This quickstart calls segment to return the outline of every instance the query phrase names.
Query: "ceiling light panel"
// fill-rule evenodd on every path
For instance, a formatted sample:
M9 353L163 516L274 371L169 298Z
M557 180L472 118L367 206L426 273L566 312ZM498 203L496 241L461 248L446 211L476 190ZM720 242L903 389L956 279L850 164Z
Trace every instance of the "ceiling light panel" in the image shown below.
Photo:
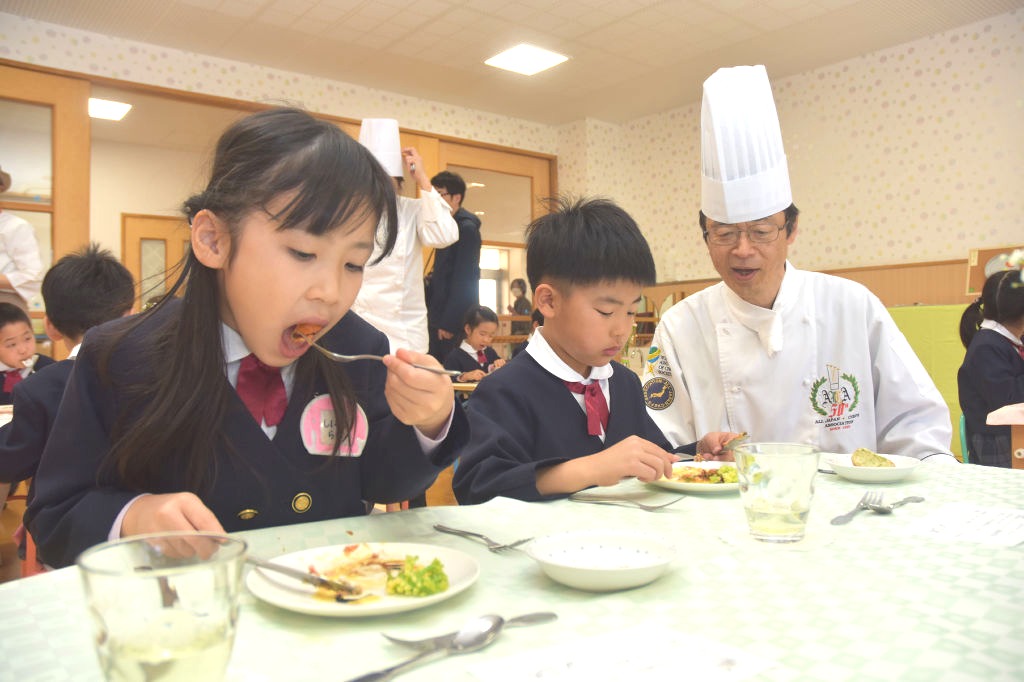
M525 43L521 43L484 61L485 64L529 76L551 68L566 61L569 57Z

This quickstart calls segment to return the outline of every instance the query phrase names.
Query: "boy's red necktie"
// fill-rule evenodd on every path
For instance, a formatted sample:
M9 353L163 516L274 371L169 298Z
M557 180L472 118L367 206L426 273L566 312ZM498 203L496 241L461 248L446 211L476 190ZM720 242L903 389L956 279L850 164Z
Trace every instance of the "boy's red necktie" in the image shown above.
M13 390L14 386L21 382L23 378L21 374L21 370L13 369L5 372L3 389L5 393L9 393Z
M477 355L478 363L482 366L487 366L487 358L484 350L480 349L481 350L477 350Z
M605 397L598 380L585 385L580 382L564 381L565 385L574 393L584 394L584 403L587 417L588 435L599 436L607 427L609 416L609 411Z
M269 426L276 426L282 420L287 404L287 395L279 368L266 365L251 354L241 360L236 391L258 424L265 423Z

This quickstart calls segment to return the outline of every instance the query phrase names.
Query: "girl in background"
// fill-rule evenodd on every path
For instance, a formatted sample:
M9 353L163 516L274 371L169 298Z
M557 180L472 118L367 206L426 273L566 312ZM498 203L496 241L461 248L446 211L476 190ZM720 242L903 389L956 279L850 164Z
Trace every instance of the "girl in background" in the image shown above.
M967 307L961 318L960 337L967 350L965 358L958 372L959 401L966 420L970 461L979 464L1009 468L1011 464L1010 426L988 426L985 419L988 413L1006 405L1024 402L1024 348L1021 343L1024 332L1024 286L1021 270L1007 270L992 274L986 280L981 296Z
M444 368L463 372L455 380L460 382L479 381L488 373L503 366L505 362L490 345L498 329L498 318L495 312L485 306L473 306L467 312L464 318L464 338L460 346L452 350L444 362Z
M191 248L170 294L142 314L95 328L85 338L36 478L36 493L25 518L45 564L68 566L82 550L101 541L141 533L182 530L226 532L364 514L370 504L402 501L421 493L454 458L469 429L447 378L414 367L409 363L438 364L427 355L403 350L391 356L386 337L350 311L377 238L385 256L395 243L395 197L390 178L367 151L335 126L295 109L274 109L251 115L230 126L218 142L208 187L184 205L191 228ZM386 355L385 360L337 364L310 350L297 329L336 352Z

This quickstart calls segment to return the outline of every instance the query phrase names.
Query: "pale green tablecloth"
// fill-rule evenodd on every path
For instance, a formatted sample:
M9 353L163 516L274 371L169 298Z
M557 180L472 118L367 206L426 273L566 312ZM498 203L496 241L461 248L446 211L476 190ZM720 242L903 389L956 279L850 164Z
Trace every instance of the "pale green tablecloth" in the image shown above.
M677 647L694 634L728 645L763 664L754 680L928 680L1024 680L1024 544L1009 548L929 539L912 533L910 527L955 502L1018 510L1024 500L1024 472L953 465L921 467L911 481L879 486L890 498L921 493L928 501L903 507L890 517L863 513L848 526L832 527L826 520L852 507L867 487L819 474L807 545L782 548L747 542L738 494L692 496L661 512L563 502L528 504L502 498L477 507L439 507L243 533L255 555L272 556L309 547L365 541L403 541L442 544L472 554L482 565L479 582L463 594L423 610L368 619L331 619L288 613L245 596L228 680L342 680L394 662L408 653L382 639L380 632L418 636L454 629L469 617L490 612L508 616L538 610L557 611L558 623L508 630L485 652L440 661L402 675L410 681L496 679L485 670L514 669L547 651L577 651L591 641L604 645L594 655L612 656L639 669L664 671L637 675L641 679L686 679L688 653ZM567 589L547 579L526 553L492 554L473 542L432 531L435 521L480 531L502 540L579 528L611 528L656 533L677 548L678 557L670 574L644 588L610 594L593 594ZM0 680L97 680L98 673L76 568L0 585ZM608 652L607 642L634 641L638 633L649 635L649 645ZM650 487L652 500L673 494ZM620 489L645 488L632 481Z

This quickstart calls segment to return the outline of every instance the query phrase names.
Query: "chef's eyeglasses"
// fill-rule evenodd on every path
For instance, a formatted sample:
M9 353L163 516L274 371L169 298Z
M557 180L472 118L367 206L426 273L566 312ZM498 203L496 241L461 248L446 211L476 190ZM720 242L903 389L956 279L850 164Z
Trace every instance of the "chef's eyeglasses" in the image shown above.
M745 234L751 243L760 244L770 243L777 240L782 230L787 229L791 223L787 222L780 226L767 222L755 224L746 229L741 229L731 225L714 226L710 230L706 229L703 232L705 239L711 244L721 246L735 246L739 241L741 232Z

